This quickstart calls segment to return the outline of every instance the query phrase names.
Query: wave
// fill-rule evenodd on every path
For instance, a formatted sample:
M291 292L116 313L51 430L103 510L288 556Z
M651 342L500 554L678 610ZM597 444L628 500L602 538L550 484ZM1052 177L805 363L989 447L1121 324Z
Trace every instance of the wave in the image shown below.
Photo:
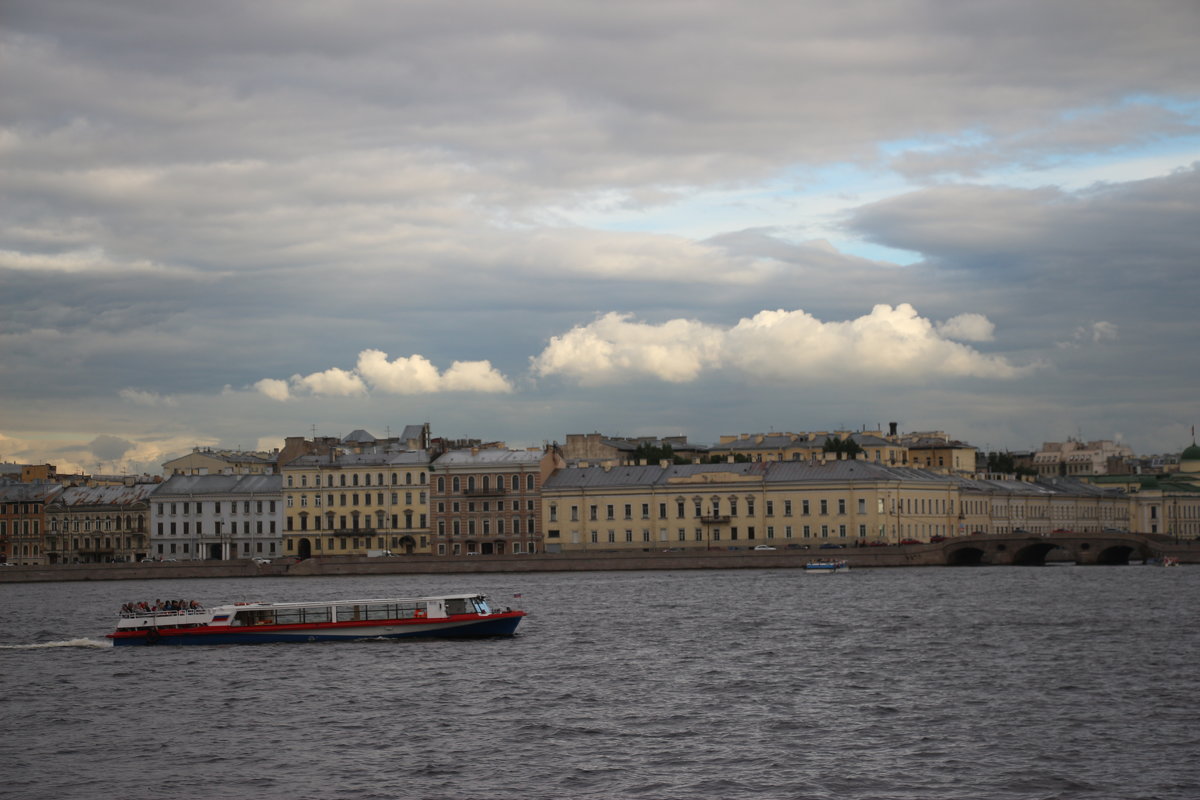
M86 638L77 638L68 640L29 644L5 645L0 645L0 650L27 650L68 647L83 648L112 648L112 642L107 640L98 640Z

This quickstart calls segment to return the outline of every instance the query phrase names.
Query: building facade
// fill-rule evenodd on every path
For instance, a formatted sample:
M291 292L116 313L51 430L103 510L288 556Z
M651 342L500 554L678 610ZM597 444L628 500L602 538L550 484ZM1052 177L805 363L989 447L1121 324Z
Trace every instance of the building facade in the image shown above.
M364 555L371 551L389 551L399 554L426 553L430 551L429 494L430 458L425 450L378 451L371 447L357 453L333 447L324 454L305 455L293 459L282 468L283 489L285 504L284 554L305 558L317 556Z
M62 486L52 483L21 483L13 482L0 486L0 562L21 565L41 565L57 562L50 561L46 551L47 507L63 490Z
M192 452L184 456L164 462L162 466L164 475L169 475L270 474L276 472L276 463L279 455L278 451L270 452L261 451L253 452L194 447Z
M151 558L158 560L228 560L252 558L274 558L282 553L283 499L281 476L264 474L236 475L179 475L173 476L158 486L151 496Z
M144 483L130 486L73 486L64 488L47 506L47 525L44 563L53 564L132 562L147 557L150 551L149 498L158 484Z
M543 548L541 488L555 470L565 467L566 463L557 447L539 450L479 449L453 450L438 457L432 465L430 495L433 545L435 554L452 556L479 555L484 556L537 553Z

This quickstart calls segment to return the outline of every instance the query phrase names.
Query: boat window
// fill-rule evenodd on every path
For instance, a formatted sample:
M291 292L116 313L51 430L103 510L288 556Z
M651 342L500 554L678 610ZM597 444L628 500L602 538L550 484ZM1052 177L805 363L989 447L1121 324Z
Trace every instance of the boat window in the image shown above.
M303 609L303 621L309 623L326 622L330 622L330 609L326 606L312 607Z
M297 624L301 622L301 609L297 608L290 608L288 609L280 609L276 611L276 624Z
M455 598L446 600L446 611L448 615L465 614L474 610L468 607L468 603L466 599Z
M337 621L355 621L363 619L361 606L355 605L341 605L337 607Z
M236 612L233 624L246 626L265 625L273 624L275 619L275 614L273 610L245 610Z

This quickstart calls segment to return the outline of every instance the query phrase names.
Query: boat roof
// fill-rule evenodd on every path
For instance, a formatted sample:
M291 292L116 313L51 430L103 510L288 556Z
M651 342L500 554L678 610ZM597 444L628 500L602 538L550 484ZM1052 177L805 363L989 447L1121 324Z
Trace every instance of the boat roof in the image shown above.
M478 598L485 596L478 592L428 596L397 597L360 599L337 599L281 602L262 601L258 602L229 603L220 605L214 608L234 608L238 609L304 607L318 605L356 605L445 600Z

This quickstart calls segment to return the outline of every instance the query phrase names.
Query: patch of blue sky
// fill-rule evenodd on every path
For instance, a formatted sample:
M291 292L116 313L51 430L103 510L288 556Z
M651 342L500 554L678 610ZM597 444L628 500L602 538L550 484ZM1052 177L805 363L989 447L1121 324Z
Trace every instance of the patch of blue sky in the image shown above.
M561 221L601 230L666 234L702 239L723 233L751 228L772 228L789 231L800 238L830 238L838 233L837 220L847 209L883 198L911 188L895 174L851 164L838 163L824 166L794 166L763 182L735 187L699 187L664 190L648 202L639 203L636 195L611 192L595 198L585 207L549 209L547 215Z
M857 239L844 239L839 238L830 240L830 244L834 246L839 252L872 261L894 264L898 266L908 266L922 261L923 257L920 253L888 247Z

